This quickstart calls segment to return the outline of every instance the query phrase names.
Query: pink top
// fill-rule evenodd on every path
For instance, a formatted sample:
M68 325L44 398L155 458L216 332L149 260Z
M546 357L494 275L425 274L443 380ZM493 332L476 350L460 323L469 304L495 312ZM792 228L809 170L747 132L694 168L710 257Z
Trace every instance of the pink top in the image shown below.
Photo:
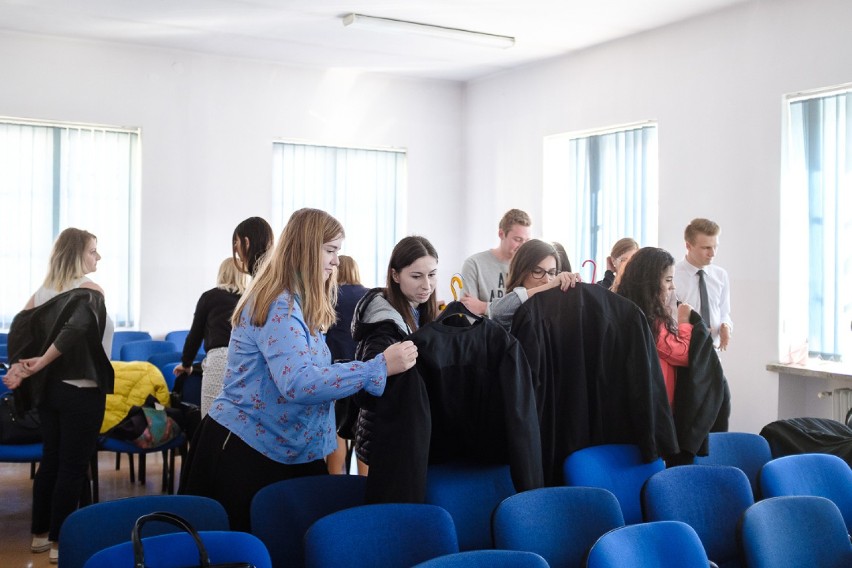
M680 323L678 327L678 335L670 333L665 326L658 326L658 336L656 345L663 373L669 404L673 405L676 382L676 367L688 367L688 355L693 325L688 323Z

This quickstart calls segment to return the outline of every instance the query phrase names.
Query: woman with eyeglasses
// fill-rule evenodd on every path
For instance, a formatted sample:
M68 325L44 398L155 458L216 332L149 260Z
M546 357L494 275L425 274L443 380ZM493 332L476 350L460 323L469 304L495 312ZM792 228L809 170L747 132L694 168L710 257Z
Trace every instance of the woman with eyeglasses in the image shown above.
M579 274L561 271L560 256L552 244L536 239L531 239L522 245L517 251L510 264L507 284L505 289L509 291L506 295L491 302L487 316L509 331L516 310L526 301L536 294L558 286L564 292L581 281Z

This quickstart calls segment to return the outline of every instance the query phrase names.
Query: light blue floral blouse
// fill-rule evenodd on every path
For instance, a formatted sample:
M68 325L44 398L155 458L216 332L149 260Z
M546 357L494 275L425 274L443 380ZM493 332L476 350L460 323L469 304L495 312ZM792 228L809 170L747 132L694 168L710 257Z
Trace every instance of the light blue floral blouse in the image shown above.
M304 320L298 296L292 297L286 290L272 304L265 325L258 327L251 325L247 307L242 310L239 322L232 330L222 391L214 401L209 412L212 419L230 430L254 449L277 462L291 464L304 463L323 458L337 448L333 401L363 390L380 397L385 388L387 372L384 356L380 355L370 361L333 364L323 334L311 334Z

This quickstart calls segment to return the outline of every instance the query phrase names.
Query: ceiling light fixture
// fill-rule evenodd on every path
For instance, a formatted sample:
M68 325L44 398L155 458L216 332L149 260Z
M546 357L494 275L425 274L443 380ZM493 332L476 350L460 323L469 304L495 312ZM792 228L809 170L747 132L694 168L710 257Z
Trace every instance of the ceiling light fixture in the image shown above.
M515 42L514 37L493 34L421 23L352 13L343 17L343 25L349 27L380 31L422 35L471 43L491 47L506 49L514 46Z

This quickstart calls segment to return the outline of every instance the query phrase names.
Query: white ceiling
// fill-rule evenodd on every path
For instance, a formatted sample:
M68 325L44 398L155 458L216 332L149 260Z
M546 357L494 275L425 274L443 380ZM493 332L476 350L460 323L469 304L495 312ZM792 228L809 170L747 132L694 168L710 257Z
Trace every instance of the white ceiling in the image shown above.
M422 77L464 81L672 23L749 0L365 0L358 2L340 0L0 0L0 29L28 33L117 42L279 62L294 65L325 68L343 67ZM449 40L345 28L341 17L352 12L516 37L516 45L509 49L472 46Z

